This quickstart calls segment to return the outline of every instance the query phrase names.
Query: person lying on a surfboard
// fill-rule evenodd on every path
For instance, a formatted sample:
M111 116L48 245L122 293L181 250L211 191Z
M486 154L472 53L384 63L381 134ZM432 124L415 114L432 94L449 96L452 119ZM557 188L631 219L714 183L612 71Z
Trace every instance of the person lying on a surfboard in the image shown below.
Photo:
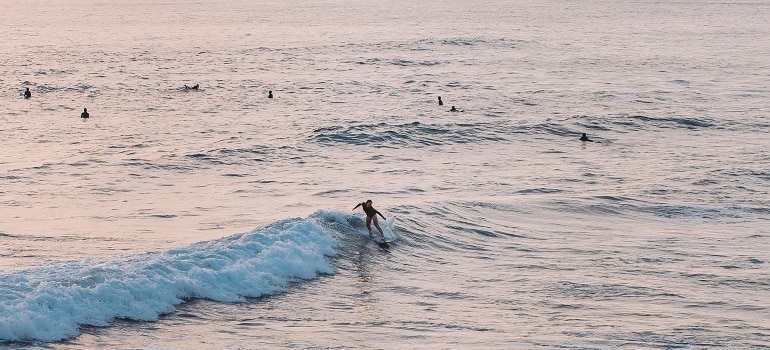
M367 216L366 221L366 226L369 232L369 236L372 237L371 223L374 222L374 225L380 233L384 241L385 239L383 231L380 227L376 215L380 215L383 219L383 220L387 220L383 215L372 206L372 200L366 200L368 201L357 204L352 210L356 210L360 205L362 207Z

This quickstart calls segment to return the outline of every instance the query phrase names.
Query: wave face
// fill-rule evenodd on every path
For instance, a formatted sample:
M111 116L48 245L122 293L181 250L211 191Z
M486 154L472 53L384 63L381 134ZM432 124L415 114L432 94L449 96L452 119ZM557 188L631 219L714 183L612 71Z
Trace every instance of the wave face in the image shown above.
M223 302L233 302L283 292L292 281L313 279L320 274L334 274L334 269L326 258L335 255L334 241L331 233L319 223L319 216L306 219L291 219L280 221L254 231L157 253L149 253L120 260L106 261L72 261L0 276L0 339L7 341L55 341L79 335L82 326L105 326L117 319L155 321L161 315L174 311L176 305L191 299L205 299ZM334 216L326 215L327 219L334 220Z

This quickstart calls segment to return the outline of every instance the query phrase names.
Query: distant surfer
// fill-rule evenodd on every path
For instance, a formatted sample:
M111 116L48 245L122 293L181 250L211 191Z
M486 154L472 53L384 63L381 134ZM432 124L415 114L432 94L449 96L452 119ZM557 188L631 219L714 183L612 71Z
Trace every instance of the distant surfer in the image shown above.
M188 90L199 90L199 84L197 84L195 85L191 87L190 87L186 85L184 85L185 89Z
M580 137L580 141L589 142L593 142L593 140L591 140L587 137L586 133L582 133L582 136Z
M271 99L273 98L273 94L271 90L270 90L268 94L268 98L272 98Z
M23 95L25 99L27 99L31 98L31 92L28 87L27 87L24 92Z
M380 215L383 219L383 220L387 220L383 215L372 206L372 200L366 200L368 201L357 204L352 210L356 210L360 205L366 214L366 226L369 232L369 236L372 237L372 233L371 224L373 222L375 226L380 233L384 242L385 239L384 234L378 223L378 219L376 215Z
M81 114L81 118L89 118L90 116L88 112L87 113L87 108L84 108L83 112Z
M439 95L438 100L438 104L439 106L443 106L443 102L441 97Z
M454 106L453 105L449 111L450 112L464 112L461 110L459 110Z

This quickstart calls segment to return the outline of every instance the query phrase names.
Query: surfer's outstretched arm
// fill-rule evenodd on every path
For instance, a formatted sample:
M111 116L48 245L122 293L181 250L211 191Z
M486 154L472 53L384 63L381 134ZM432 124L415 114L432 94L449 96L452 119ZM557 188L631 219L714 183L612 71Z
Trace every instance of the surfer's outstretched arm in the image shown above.
M363 205L365 203L359 203L352 209L355 210L358 208L358 207Z
M388 220L383 216L384 215L379 212L379 211L375 212L382 217L383 220Z

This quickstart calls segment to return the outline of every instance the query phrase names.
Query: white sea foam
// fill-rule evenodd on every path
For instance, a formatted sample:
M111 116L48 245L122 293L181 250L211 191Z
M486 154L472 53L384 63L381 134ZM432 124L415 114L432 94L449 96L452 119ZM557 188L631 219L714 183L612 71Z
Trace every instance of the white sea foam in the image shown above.
M149 253L124 259L101 262L91 261L69 262L0 276L0 339L7 341L54 341L77 335L81 325L105 326L117 318L146 321L156 320L162 314L172 312L177 305L190 298L202 298L225 302L239 302L246 298L273 294L283 291L290 281L313 279L319 274L330 274L334 272L326 257L335 254L334 241L330 233L312 219L293 219L277 222L269 226L246 233L159 253Z

